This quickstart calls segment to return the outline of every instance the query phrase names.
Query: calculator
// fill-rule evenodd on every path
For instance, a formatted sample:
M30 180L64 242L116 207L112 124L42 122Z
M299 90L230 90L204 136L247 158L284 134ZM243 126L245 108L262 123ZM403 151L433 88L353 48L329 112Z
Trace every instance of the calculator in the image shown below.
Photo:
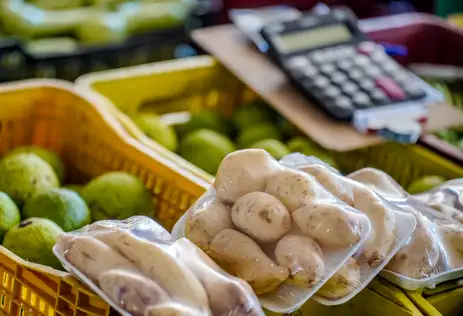
M370 117L376 117L378 113L385 113L384 108L392 105L396 110L398 105L415 105L428 100L434 89L412 73L400 65L385 52L383 47L371 41L357 26L357 20L350 10L336 9L322 15L308 14L295 20L268 24L261 29L261 35L268 44L268 53L282 69L296 86L306 95L315 101L327 112L337 119L352 121L357 112L370 113ZM383 110L374 112L379 107Z

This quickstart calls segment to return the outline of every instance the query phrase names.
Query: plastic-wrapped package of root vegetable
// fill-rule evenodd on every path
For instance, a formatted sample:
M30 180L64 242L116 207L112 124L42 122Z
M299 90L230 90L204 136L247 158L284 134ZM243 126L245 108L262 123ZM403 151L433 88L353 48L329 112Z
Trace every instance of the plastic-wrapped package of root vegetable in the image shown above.
M345 266L334 275L316 294L314 299L322 304L329 305L341 304L351 299L371 281L389 262L401 247L405 245L416 227L416 220L414 216L406 212L378 194L373 188L385 187L376 183L368 177L369 187L357 181L352 180L344 176L315 157L308 157L298 153L285 156L281 162L285 165L291 165L311 175L331 193L352 207L365 214L370 220L372 227L372 232L363 246L348 262ZM397 193L401 190L393 190Z
M53 250L67 271L73 274L110 304L120 315L149 316L173 315L184 316L265 316L255 295L247 283L225 272L200 249L187 239L172 240L170 234L155 221L147 217L136 216L123 221L110 220L97 222L76 231L60 235Z
M450 218L452 218L463 224L463 179L454 179L446 182L438 187L423 193L410 196L410 200L420 202L440 212Z
M312 176L288 165L282 164L271 157L266 151L259 149L239 150L228 155L220 164L214 186L205 193L176 224L172 233L174 239L186 237L202 249L226 271L243 279L249 283L258 296L263 307L273 312L287 313L297 309L311 297L340 269L346 266L353 267L349 259L359 251L366 241L371 230L371 224L366 215L356 210L328 191ZM348 274L356 274L349 269Z
M391 202L416 218L417 225L411 237L403 247L396 253L392 259L381 272L381 275L393 283L407 290L416 290L420 288L433 288L440 283L463 277L463 226L461 222L463 218L463 209L460 199L463 189L463 179L457 179L449 181L430 191L416 195L410 195L403 190L397 182L383 172L372 168L364 168L347 176L364 184L373 189Z

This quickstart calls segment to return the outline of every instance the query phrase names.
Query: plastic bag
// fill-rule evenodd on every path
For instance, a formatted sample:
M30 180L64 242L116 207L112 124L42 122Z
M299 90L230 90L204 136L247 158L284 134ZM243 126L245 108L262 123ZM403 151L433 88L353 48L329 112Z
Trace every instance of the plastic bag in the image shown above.
M102 221L91 224L77 231L60 235L53 250L67 271L75 275L99 295L122 315L144 315L148 316L165 315L200 316L204 315L219 316L233 315L238 316L264 316L257 298L250 287L243 281L224 272L200 249L186 239L172 241L169 233L153 220L146 217L136 216L123 221Z
M291 312L306 302L337 271L358 251L367 238L371 228L368 218L331 194L310 175L279 163L263 150L257 149L249 149L235 152L227 156L220 165L214 186L205 193L176 224L172 233L174 239L186 237L203 249L214 260L231 274L238 275L250 284L258 296L262 305L270 311L281 313Z
M346 176L350 179L354 180L363 184L372 189L380 195L388 199L394 199L401 200L409 197L409 193L404 190L392 177L383 171L373 168L362 168Z
M349 175L349 177L361 182L381 193L388 200L405 211L413 215L417 221L417 225L411 237L407 242L394 256L385 268L381 271L381 275L393 283L407 290L416 290L422 288L434 288L437 284L463 276L463 258L458 249L459 245L463 243L463 226L453 220L461 220L463 213L456 208L461 206L459 199L463 186L463 181L459 179L449 181L437 188L418 195L411 196L402 189L399 184L379 170L366 168ZM368 170L376 180L372 180L370 175L358 176L359 173ZM401 190L405 194L400 196Z
M327 305L341 304L349 300L365 287L386 265L400 248L408 241L416 226L416 219L389 201L383 198L372 189L358 182L343 176L337 171L314 157L309 157L296 153L283 157L282 164L290 165L310 174L328 190L341 200L368 216L372 226L372 232L360 251L353 256L346 266L335 274L331 280L317 293L314 299L320 303ZM375 187L384 187L376 184Z
M463 223L463 179L454 179L446 182L440 186L429 191L419 194L411 196L409 200L420 202L444 214L448 217L456 220L461 223Z

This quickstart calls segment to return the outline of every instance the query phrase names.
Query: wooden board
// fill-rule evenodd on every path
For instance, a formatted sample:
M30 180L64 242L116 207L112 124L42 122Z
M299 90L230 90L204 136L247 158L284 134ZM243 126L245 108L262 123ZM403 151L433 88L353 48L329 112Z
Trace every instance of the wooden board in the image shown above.
M231 24L195 30L192 34L193 40L205 50L216 58L236 76L262 97L268 103L300 129L307 135L326 149L344 152L377 144L385 141L381 138L362 134L346 123L341 123L330 118L314 104L291 86L284 74L269 58L257 51L239 30ZM463 124L463 113L444 104L437 104L431 107L428 130L434 130Z

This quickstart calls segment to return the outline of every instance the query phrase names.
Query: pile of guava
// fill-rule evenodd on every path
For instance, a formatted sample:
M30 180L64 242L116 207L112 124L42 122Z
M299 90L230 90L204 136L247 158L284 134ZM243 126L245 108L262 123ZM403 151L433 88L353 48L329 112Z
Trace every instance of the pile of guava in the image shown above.
M167 149L176 152L185 159L214 176L221 161L226 155L238 149L251 148L258 148L263 149L270 153L274 158L279 159L292 152L300 152L306 155L315 156L335 167L335 161L323 150L312 142L306 137L302 136L296 127L280 116L267 105L257 102L239 107L230 115L226 115L213 108L205 108L188 113L188 119L183 115L167 115L161 116L151 113L138 113L132 117L137 126L149 137Z
M5 154L0 161L0 240L3 246L25 260L49 266L56 269L61 269L61 264L53 254L52 249L59 234L79 229L93 221L108 219L125 219L134 215L154 215L153 196L140 179L128 173L118 171L107 173L93 179L86 184L78 184L66 183L66 166L58 154L45 148L30 146L17 148Z

